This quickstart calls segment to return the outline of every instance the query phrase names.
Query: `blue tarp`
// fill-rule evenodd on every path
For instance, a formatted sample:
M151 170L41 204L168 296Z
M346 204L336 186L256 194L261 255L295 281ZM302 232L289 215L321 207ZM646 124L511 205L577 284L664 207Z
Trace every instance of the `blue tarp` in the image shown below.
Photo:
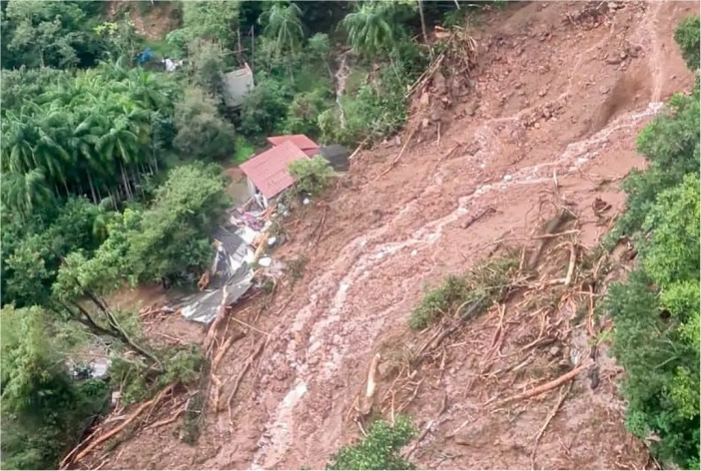
M149 61L153 57L153 53L151 49L147 48L139 55L137 60L139 64L142 64Z

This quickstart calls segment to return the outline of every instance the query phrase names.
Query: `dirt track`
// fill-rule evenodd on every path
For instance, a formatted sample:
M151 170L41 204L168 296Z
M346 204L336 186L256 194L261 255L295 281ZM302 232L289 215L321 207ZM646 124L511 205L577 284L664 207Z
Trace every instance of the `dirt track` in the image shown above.
M305 252L310 259L303 279L292 289L281 290L271 308L262 314L256 327L271 334L258 366L254 367L235 398L233 427L225 410L209 417L198 447L185 446L167 427L143 432L114 451L105 468L142 469L322 468L328 456L359 433L346 419L356 395L363 389L370 358L391 339L406 338L408 313L421 300L423 287L439 283L446 275L463 271L485 255L495 240L528 235L548 210L540 204L548 200L556 173L562 196L574 204L581 217L583 243L592 247L603 228L596 226L592 203L597 196L621 210L623 198L616 183L632 168L643 164L634 151L635 136L673 91L689 89L693 79L682 62L672 36L674 26L682 18L698 11L698 3L606 3L602 14L589 15L600 2L522 3L491 15L473 34L481 50L469 95L453 99L452 107L443 114L439 146L435 124L416 135L397 166L378 180L400 148L386 146L358 155L344 181L328 200L328 210L318 247L307 244L325 209L312 208L291 232L296 238L282 250L290 258ZM505 419L480 409L478 401L466 392L472 358L483 353L455 346L439 382L422 390L408 410L419 426L434 417L445 394L448 406L443 418L416 450L414 458L419 467L455 469L531 467L529 443L555 401L532 405L518 417ZM624 433L621 405L612 386L592 392L586 390L569 399L540 442L539 468L592 469L644 466L647 459L639 444ZM224 358L219 377L235 376L258 338L245 339ZM464 444L445 436L466 421ZM488 207L495 211L463 230L462 225ZM423 118L417 102L412 123Z

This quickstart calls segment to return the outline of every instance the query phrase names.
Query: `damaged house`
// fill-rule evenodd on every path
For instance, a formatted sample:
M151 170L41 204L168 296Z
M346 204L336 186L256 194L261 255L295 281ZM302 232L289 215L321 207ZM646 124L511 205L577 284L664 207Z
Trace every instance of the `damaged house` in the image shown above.
M294 185L295 181L288 171L289 164L295 161L309 158L315 154L319 146L305 136L301 135L294 136L283 136L267 138L272 145L271 148L258 154L239 166L246 176L250 196L256 199L259 205L264 208L268 206L270 201L284 191Z
M182 314L186 319L200 323L209 324L214 320L221 305L233 305L252 287L254 274L250 266L254 257L254 253L244 239L231 228L220 227L213 235L215 250L212 265L206 275L209 279L204 290L183 300L181 310Z

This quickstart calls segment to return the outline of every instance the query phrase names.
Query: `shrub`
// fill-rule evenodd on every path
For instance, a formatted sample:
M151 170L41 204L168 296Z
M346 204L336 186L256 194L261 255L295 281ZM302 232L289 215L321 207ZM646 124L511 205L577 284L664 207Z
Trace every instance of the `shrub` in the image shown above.
M173 142L185 160L220 161L230 157L234 153L235 141L235 131L233 125L225 120L219 115L215 101L200 89L195 87L187 89L183 101L176 104L175 115L175 125L178 131Z
M681 22L675 31L674 37L680 48L684 59L690 70L699 70L700 54L700 32L701 28L699 16L693 16L687 18Z
M301 194L306 194L314 196L320 194L327 186L331 177L333 176L333 170L329 162L320 156L316 156L310 159L303 159L292 162L289 167L290 174L296 179L296 191Z
M398 417L396 422L393 426L382 420L378 420L371 425L368 435L357 444L341 448L332 458L326 469L331 470L406 470L415 469L414 465L400 456L399 451L416 435L416 430L406 417Z

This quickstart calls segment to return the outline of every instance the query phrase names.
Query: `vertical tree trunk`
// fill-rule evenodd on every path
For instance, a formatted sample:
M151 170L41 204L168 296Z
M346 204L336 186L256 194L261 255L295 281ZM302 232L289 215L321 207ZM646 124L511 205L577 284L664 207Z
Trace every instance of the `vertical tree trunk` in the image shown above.
M99 204L99 200L97 200L97 199L92 179L90 171L87 172L89 184L93 201L94 204Z
M426 18L424 18L424 5L423 0L416 0L419 5L419 15L421 18L421 33L424 38L424 44L428 45L428 34L426 34ZM433 59L433 49L429 48L429 52L431 56L431 59Z
M120 162L121 170L122 180L124 187L125 193L128 199L132 199L132 193L131 195L129 183L127 178L124 166L122 162Z

